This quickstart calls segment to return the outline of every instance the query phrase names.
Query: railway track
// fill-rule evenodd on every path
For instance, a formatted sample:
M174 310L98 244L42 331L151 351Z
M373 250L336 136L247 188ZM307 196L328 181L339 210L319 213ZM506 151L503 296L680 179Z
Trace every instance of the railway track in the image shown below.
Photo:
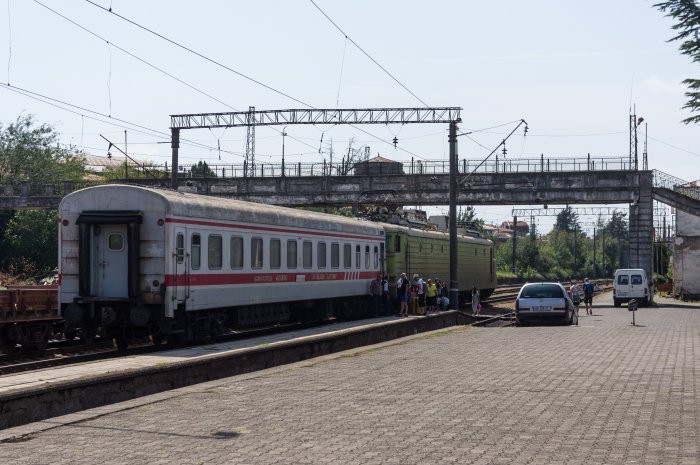
M87 345L80 345L50 348L44 351L18 352L7 355L0 355L0 376L9 374L94 361L123 356L147 354L172 349L173 347L165 344L155 345L148 340L137 341L125 351L119 351L114 341L102 341ZM216 338L216 342L223 342L285 332L286 331L330 324L334 320L318 323L294 323L247 330L233 331Z

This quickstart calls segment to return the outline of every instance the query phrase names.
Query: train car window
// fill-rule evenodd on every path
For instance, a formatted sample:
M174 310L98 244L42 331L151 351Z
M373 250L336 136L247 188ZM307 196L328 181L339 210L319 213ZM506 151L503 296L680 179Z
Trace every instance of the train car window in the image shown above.
M419 252L422 252L422 242L419 242Z
M343 257L344 268L351 268L352 260L352 253L351 244L344 244Z
M181 264L184 260L184 252L185 248L184 239L184 234L182 233L178 233L176 237L176 251L175 249L177 263Z
M371 246L367 245L365 247L365 269L370 269L370 247Z
M191 237L191 269L199 269L201 265L201 238L199 234L193 234Z
M287 268L293 269L297 268L297 240L287 240Z
M359 244L357 245L356 246L356 252L355 250L356 256L355 260L356 266L356 268L360 269L361 259L361 248Z
M124 238L122 234L109 234L108 239L108 246L110 250L115 251L122 251L124 244Z
M253 237L251 241L251 268L256 269L262 268L263 264L263 242L262 238L257 237Z
M331 267L334 268L339 268L340 258L340 251L339 244L337 243L332 243L331 246Z
M207 244L208 254L208 265L209 269L222 269L222 259L223 255L222 250L222 235L209 235Z
M243 237L231 237L230 242L230 261L232 269L239 269L243 267Z
M433 253L434 250L434 246L431 242L430 247L430 253Z
M375 244L374 249L374 267L372 268L376 269L379 268L379 249Z
M326 243L324 242L319 242L317 245L317 265L319 269L325 269L326 267L326 259L327 261L326 252Z
M444 253L444 245L441 245L441 253Z
M270 239L270 268L277 269L281 267L281 239Z
M401 252L401 236L397 235L395 236L394 245L394 252Z
M303 268L312 268L313 264L313 255L312 250L313 252L313 246L312 242L308 241L303 241Z

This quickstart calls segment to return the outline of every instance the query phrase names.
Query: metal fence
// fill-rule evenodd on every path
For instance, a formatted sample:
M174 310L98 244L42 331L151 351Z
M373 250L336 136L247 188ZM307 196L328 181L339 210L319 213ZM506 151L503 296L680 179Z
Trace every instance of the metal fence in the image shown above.
M697 185L697 181L693 181L689 182L675 177L663 172L657 170L653 170L653 186L659 188L665 188L681 194L696 200L700 200L700 190Z
M629 157L588 157L548 158L542 156L538 158L507 158L496 156L488 160L464 159L458 160L458 170L460 174L477 173L557 172L580 171L630 170L630 162ZM245 177L246 173L252 171L255 177L304 176L336 176L355 175L355 167L344 163L328 163L324 161L310 163L300 162L282 165L281 163L257 163L248 171L246 164L216 164L208 165L210 172L206 175L192 175L194 165L180 166L179 173L180 177L205 178L215 177L226 178L234 178ZM411 160L388 163L371 163L373 174L449 174L449 160L427 160L411 158Z

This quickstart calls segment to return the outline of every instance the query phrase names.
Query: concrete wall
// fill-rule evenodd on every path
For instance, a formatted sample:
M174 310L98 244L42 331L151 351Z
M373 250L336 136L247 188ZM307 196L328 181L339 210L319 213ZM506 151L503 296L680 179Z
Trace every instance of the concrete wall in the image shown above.
M689 214L677 209L676 214L676 234L674 246L673 260L674 272L674 294L677 295L683 294L691 297L700 297L700 217Z

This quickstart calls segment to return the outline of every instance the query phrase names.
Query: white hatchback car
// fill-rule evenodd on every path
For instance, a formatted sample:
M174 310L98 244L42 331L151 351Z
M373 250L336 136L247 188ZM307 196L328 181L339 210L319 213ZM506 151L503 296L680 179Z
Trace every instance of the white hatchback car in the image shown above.
M562 284L554 282L545 282L541 283L526 283L519 291L515 304L516 324L522 326L529 322L574 324L578 324L578 318L576 314L574 305Z

